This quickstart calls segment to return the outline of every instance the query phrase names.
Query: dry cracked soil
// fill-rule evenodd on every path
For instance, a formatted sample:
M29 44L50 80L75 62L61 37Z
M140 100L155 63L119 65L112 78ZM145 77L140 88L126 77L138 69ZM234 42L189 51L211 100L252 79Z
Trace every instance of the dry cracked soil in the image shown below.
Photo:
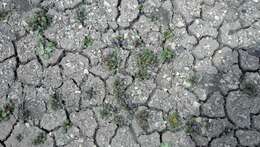
M0 147L260 147L260 0L255 0L0 0Z

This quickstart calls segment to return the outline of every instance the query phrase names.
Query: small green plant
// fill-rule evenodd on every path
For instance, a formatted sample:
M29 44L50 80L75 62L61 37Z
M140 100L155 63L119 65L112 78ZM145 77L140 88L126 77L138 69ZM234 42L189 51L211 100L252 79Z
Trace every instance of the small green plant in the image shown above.
M115 115L113 120L115 124L116 124L120 127L124 126L126 123L125 118L121 115Z
M117 79L114 81L113 88L113 92L116 98L117 97L122 97L125 93L125 89L124 88L125 86L122 80L121 79Z
M48 16L47 17L47 12L43 10L36 12L28 21L28 25L32 30L33 31L38 31L39 33L43 33L44 30L47 29L47 28L50 24L52 20L52 18Z
M47 134L43 132L39 133L36 137L36 138L33 139L32 143L33 145L37 145L44 144L44 143L47 139Z
M141 39L136 39L134 42L134 47L139 47L143 45L143 43Z
M38 39L37 41L38 45L37 50L37 54L44 59L49 59L54 51L55 47L56 47L56 43L50 41L46 39L43 36L39 35L38 34Z
M19 135L15 135L17 136L15 137L18 142L20 142L24 139L23 138L22 134L17 134Z
M170 147L172 146L168 143L162 143L161 142L160 147Z
M154 22L158 21L159 19L159 17L157 15L153 14L150 16L151 21Z
M113 92L116 99L119 104L124 107L127 107L127 105L125 101L125 86L124 82L120 79L116 79L113 84Z
M114 110L111 104L104 104L101 110L100 109L100 114L102 118L107 118L113 115L113 110Z
M157 59L156 55L151 51L147 49L145 49L140 55L139 53L138 59L138 63L137 61L138 65L142 66L140 65L146 65L144 66L150 65L156 63Z
M198 75L194 74L195 75L191 75L188 79L187 82L191 85L189 86L193 86L199 83L200 79Z
M148 69L148 67L155 64L156 62L157 64L157 56L151 51L147 49L146 49L138 55L137 60L137 64L139 69L138 70L137 76L141 79L143 80L149 78Z
M0 109L0 122L4 120L7 120L9 116L9 113L5 112L4 110Z
M27 121L30 119L31 119L32 112L27 108L25 108L23 112L22 119L22 120Z
M85 36L84 39L84 47L87 48L93 45L93 39L89 36Z
M147 131L149 128L149 122L148 121L150 114L148 110L143 110L139 112L136 114L136 116L137 122L141 128L145 131Z
M124 40L124 36L122 35L118 35L114 37L115 40L122 41Z
M14 105L11 101L10 103L8 103L2 107L4 108L2 110L0 107L0 122L6 120L8 120L13 112L14 110Z
M118 69L120 63L120 59L118 58L120 58L116 50L112 50L114 51L109 55L108 56L106 59L106 65L108 66L109 70L110 70L114 71Z
M6 18L9 14L9 12L7 11L0 11L0 21L7 19Z
M164 49L163 49L160 55L162 62L168 62L174 58L175 57L175 53L170 49L168 48Z
M62 104L60 99L55 95L54 95L50 97L49 100L50 108L55 111L56 111L62 108Z
M171 30L168 30L163 33L164 40L167 40L173 37L173 34Z
M180 127L182 124L181 119L178 113L176 112L171 114L170 114L168 118L168 122L171 128L175 129Z
M90 87L84 92L85 94L86 95L82 98L87 99L89 100L93 98L95 94L96 95L97 94L96 89L95 91L94 87Z
M254 84L250 82L247 82L243 83L241 87L243 92L250 96L256 96L257 94L257 86Z
M67 120L63 122L63 129L67 132L69 128L71 128L73 124L72 123L70 120Z
M118 35L112 39L112 44L117 47L122 47L126 45L127 45L127 41L125 40L123 35Z
M140 4L138 8L140 12L143 12L144 9L144 5L142 3L141 6Z
M41 11L37 11L27 22L29 27L32 31L36 31L37 33L37 46L36 51L39 56L45 59L46 59L50 58L52 53L53 53L55 46L56 48L56 43L50 41L46 39L43 35L44 29L45 31L50 24L52 20L52 18L48 16L46 11L42 10Z
M85 20L87 16L86 9L84 7L80 7L76 12L76 17L83 26L85 26L84 20Z
M186 133L189 134L196 133L200 133L201 132L201 128L202 128L200 123L196 120L196 117L193 117L189 119L186 123Z

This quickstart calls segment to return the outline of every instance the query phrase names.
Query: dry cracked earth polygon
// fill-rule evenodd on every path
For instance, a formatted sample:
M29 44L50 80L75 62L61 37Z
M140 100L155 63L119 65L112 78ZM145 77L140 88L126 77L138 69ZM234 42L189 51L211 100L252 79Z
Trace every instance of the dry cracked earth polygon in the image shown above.
M260 0L254 0L0 0L0 147L133 147L260 147Z

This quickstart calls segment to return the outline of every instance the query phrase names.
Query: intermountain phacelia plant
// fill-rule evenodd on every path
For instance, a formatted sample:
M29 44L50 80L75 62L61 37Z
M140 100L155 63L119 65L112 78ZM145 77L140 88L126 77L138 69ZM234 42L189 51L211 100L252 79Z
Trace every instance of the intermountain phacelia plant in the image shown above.
M49 102L50 107L52 110L57 111L57 110L62 108L62 102L59 97L55 94L56 95L54 95L50 97L48 102Z
M167 40L173 37L173 34L171 30L168 30L163 33L164 40Z
M76 12L76 17L83 26L85 26L85 24L84 20L88 19L87 18L87 12L85 8L84 7L80 7Z
M67 120L63 122L63 128L66 133L70 127L71 128L73 124L72 123L70 120Z
M120 105L124 107L127 107L127 104L125 99L126 97L125 90L125 86L124 82L120 79L116 79L113 84L113 91L115 98Z
M243 82L241 85L242 91L246 94L250 96L256 96L257 94L257 87L254 83L248 82Z
M115 115L113 120L115 124L116 124L120 127L124 126L126 123L126 122L125 118L121 115Z
M162 50L160 55L162 62L168 62L172 60L175 56L175 54L171 49L167 48L166 48Z
M27 23L28 23L29 28L31 28L33 32L34 31L38 31L39 33L43 33L44 30L47 29L47 28L50 24L52 20L52 18L48 16L46 11L42 10L40 11L35 12L35 14L29 19Z
M150 126L149 125L149 119L148 121L150 114L148 110L143 110L141 111L136 114L136 118L139 125L144 131L147 131L148 130Z
M44 144L44 143L47 139L47 134L43 132L39 133L33 140L32 143L33 145L37 145Z
M89 36L85 36L84 39L84 47L87 48L93 45L93 39Z
M118 54L117 50L113 50L113 52L107 56L105 60L106 60L106 65L108 66L109 70L114 71L116 71L118 69L120 62L120 58Z
M193 117L189 119L186 123L186 133L190 134L195 133L201 133L201 129L202 127L200 123L196 120L196 117Z
M103 104L103 105L100 111L100 114L102 118L107 118L113 115L114 108L113 107L111 104Z
M168 122L171 128L175 129L180 127L182 124L181 119L178 113L176 112L171 114L168 116Z
M9 12L7 11L1 11L0 9L0 21L5 20L9 14Z
M46 11L45 10L41 10L36 12L35 13L27 22L29 27L32 31L36 31L37 37L37 46L36 51L38 55L44 59L46 59L50 58L52 53L53 53L54 49L55 49L56 43L50 41L45 38L43 34L44 30L46 30L48 26L49 26L52 21L52 18L48 16Z
M146 49L144 50L140 53L138 54L137 61L138 70L137 77L138 77L143 80L149 78L148 67L157 63L157 56L150 50Z
M45 59L49 59L52 55L56 47L56 43L50 41L43 37L44 36L38 35L38 39L37 41L38 45L37 49L37 53L41 58Z
M170 147L172 146L168 143L162 143L161 142L160 147Z
M21 142L23 139L23 135L21 134L17 134L19 135L15 135L17 136L15 137L18 142Z
M14 110L14 104L11 102L6 104L2 107L4 108L0 108L0 122L6 120L8 120L13 112Z

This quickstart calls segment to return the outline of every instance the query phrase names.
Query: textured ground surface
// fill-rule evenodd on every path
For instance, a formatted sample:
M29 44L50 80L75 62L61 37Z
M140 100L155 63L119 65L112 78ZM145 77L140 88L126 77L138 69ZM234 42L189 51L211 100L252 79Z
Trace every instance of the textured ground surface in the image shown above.
M0 0L0 147L30 147L34 146L45 147L260 147L260 4L260 0Z

